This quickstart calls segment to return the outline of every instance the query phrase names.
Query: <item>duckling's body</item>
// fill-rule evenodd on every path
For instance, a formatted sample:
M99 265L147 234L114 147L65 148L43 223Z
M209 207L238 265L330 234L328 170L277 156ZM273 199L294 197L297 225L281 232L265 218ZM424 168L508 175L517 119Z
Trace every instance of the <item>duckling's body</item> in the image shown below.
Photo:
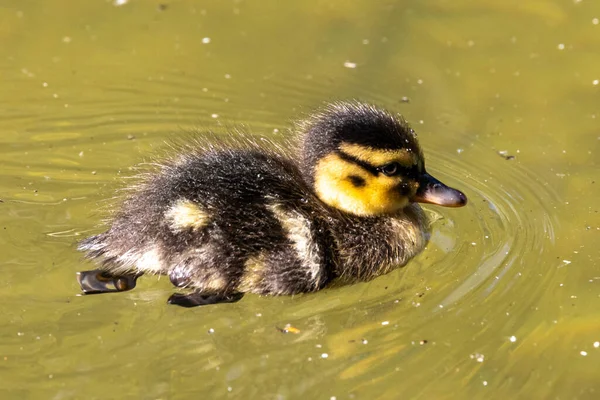
M266 149L246 140L234 145L193 149L162 165L158 172L144 179L125 202L107 231L84 240L79 246L91 258L102 258L101 270L81 272L79 278L83 291L89 293L127 290L134 287L136 278L143 273L168 274L174 285L191 289L192 294L172 296L170 302L186 306L237 300L245 292L280 295L317 291L335 279L351 282L371 279L404 264L423 249L427 241L427 221L421 209L412 199L418 196L421 175L425 176L422 155L413 133L404 121L393 115L359 103L333 104L303 125L304 135L299 156L287 155L278 148ZM448 206L462 205L467 199L459 192L442 185Z

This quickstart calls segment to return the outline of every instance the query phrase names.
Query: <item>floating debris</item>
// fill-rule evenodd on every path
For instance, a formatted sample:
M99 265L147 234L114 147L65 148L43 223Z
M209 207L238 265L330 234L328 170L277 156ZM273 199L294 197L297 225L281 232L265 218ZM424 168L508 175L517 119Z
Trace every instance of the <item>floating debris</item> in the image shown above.
M508 152L509 151L503 150L499 151L497 153L506 160L512 160L516 157L513 155L509 155Z
M301 332L301 330L289 324L287 324L282 328L276 327L279 331L285 334L290 333L297 334Z

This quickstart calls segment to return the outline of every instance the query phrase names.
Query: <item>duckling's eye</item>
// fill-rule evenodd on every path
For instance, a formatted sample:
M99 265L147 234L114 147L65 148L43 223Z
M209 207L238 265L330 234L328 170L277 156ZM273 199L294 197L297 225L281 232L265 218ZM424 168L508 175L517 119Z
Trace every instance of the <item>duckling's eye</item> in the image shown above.
M398 163L393 162L393 163L388 164L383 166L379 168L380 171L387 176L392 176L398 174L398 173L400 169Z

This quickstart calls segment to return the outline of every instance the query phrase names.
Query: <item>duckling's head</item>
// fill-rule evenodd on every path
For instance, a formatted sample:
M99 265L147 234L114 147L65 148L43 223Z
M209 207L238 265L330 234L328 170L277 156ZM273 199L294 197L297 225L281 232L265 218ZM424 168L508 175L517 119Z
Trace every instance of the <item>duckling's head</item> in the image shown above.
M354 102L331 103L322 111L306 121L302 127L304 134L302 145L302 167L305 180L313 187L316 194L322 201L330 206L355 215L372 216L396 213L414 201L452 207L464 206L468 200L463 193L445 185L426 172L423 155L414 131L401 116L395 115L370 105Z

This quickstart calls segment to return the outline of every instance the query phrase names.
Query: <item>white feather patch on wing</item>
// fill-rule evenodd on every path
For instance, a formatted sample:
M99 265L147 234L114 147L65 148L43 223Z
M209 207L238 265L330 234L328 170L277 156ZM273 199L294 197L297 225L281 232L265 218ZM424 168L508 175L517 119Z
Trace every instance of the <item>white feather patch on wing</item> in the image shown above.
M317 285L321 277L321 267L318 244L313 239L310 227L310 221L299 212L291 210L285 210L283 206L279 204L271 204L268 207L280 223L286 233L288 239L292 242L297 254L303 265L308 271L312 282Z

